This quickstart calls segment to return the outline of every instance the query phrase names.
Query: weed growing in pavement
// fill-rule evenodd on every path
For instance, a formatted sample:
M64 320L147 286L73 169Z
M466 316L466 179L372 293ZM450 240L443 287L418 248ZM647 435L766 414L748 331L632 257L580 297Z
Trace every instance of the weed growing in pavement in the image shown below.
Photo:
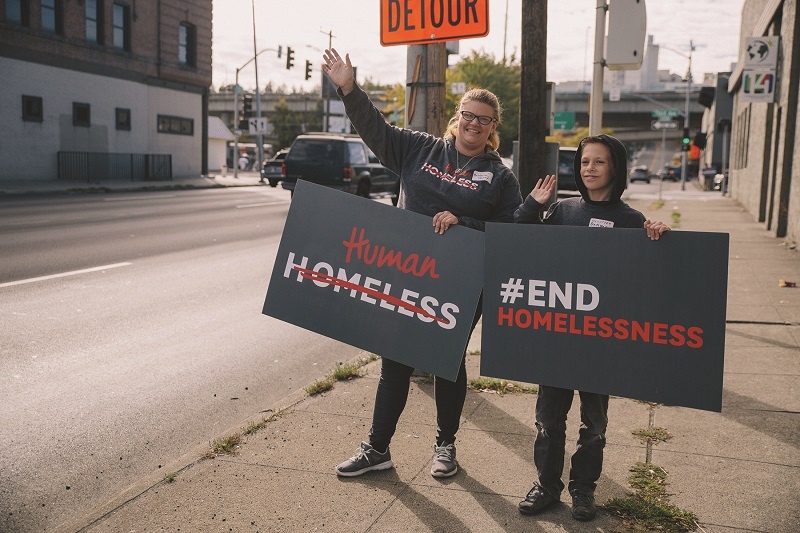
M343 381L363 376L362 367L378 359L380 357L374 354L370 354L367 358L363 358L353 363L337 363L334 368L331 374L322 379L315 382L305 388L305 392L311 396L325 392L332 389L336 381Z
M656 210L662 208L664 204L664 200L656 200L651 203L650 206L651 209Z
M509 381L483 377L469 379L469 387L474 390L485 392L486 391L496 392L501 395L508 393L517 393L534 394L538 392L537 387L530 387L517 384Z
M659 442L665 442L672 437L665 428L656 427L652 427L647 429L642 429L633 431L632 434L640 439L643 444L651 443L656 444Z
M672 221L674 226L677 227L680 225L680 221L681 215L679 211L675 210L673 210L671 214Z
M241 434L237 433L227 437L218 438L210 443L211 449L207 456L212 457L219 455L234 455L236 454L241 443Z
M177 476L177 472L172 472L165 475L164 479L167 483L171 483L174 482Z
M304 390L309 396L313 396L327 391L333 389L334 380L330 376L323 379L317 381L308 386Z
M481 355L481 350L479 349L475 350L470 350L468 353L468 355Z
M340 363L335 366L332 376L334 381L342 381L362 376L361 370L362 364L354 363Z
M667 473L662 467L649 463L638 463L630 469L629 483L636 493L626 498L613 498L602 506L605 510L618 516L636 531L642 528L648 531L654 530L674 532L695 531L698 527L696 515L690 511L680 509L669 502L669 497L665 489Z
M251 435L264 428L269 423L279 418L280 414L281 413L277 413L263 419L259 422L250 422L241 435L246 436Z

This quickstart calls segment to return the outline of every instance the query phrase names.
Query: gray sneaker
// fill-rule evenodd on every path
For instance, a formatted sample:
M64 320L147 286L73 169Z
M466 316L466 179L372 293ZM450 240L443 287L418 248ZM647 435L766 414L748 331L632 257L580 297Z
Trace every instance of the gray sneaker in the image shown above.
M373 470L384 470L393 467L389 448L383 453L379 452L366 442L362 442L359 449L355 455L346 461L338 465L335 470L337 475L347 477L354 477Z
M458 465L456 459L456 449L454 444L446 444L442 446L434 445L434 455L431 473L432 477L449 477L455 475L458 470Z

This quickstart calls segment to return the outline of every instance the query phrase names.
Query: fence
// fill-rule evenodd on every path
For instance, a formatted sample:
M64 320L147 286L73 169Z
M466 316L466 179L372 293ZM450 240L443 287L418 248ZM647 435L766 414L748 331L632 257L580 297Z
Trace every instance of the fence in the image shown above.
M115 180L124 181L167 181L172 180L171 154L138 154L58 151L57 155L58 161L58 180L80 180L89 182Z

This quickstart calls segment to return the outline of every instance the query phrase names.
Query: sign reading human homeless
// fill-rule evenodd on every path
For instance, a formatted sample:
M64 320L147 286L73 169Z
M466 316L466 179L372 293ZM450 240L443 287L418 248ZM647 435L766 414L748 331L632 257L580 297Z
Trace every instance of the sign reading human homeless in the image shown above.
M265 314L455 382L468 340L483 281L483 232L453 225L443 234L434 233L432 218L299 180L297 184L285 225L263 308Z
M727 291L728 234L669 231L658 241L648 240L643 229L601 229L589 227L487 224L481 359L481 375L714 411L721 411Z

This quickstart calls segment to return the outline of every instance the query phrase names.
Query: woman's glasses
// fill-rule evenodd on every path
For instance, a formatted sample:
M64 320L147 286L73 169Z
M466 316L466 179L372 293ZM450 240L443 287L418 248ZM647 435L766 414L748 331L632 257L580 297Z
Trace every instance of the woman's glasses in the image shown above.
M463 110L460 110L459 112L461 116L466 122L470 123L477 118L479 124L486 126L496 120L496 118L490 116L482 115L477 115L471 112Z

